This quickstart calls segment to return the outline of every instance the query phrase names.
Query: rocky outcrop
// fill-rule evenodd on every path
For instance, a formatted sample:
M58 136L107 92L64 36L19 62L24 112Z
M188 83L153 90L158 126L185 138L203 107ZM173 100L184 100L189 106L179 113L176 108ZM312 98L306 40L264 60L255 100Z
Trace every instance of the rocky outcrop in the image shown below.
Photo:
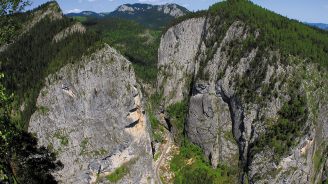
M190 99L189 106L189 113L185 129L188 137L191 141L198 145L203 149L206 156L210 159L212 166L217 167L218 164L227 164L237 166L238 164L238 147L232 133L232 125L229 107L220 96L215 95L208 92L209 86L208 84L202 84L198 83L195 87L194 92Z
M117 183L142 183L153 182L154 174L152 168L152 153L150 141L149 129L143 108L143 98L135 77L131 63L109 46L103 48L90 56L85 56L79 64L69 64L56 73L46 78L46 86L42 89L37 101L37 111L32 115L29 126L29 131L35 134L38 139L40 145L46 146L57 154L57 158L64 164L64 169L54 174L59 183L93 183L97 182L108 183L107 177L120 167L125 167L126 174Z
M186 14L183 10L182 10L175 4L167 4L159 6L157 8L158 11L162 11L165 13L163 14L167 14L173 17L180 17Z
M117 11L120 12L130 12L128 13L134 12L134 8L127 5L122 5L118 7Z
M86 32L86 28L80 23L78 22L72 25L73 26L68 27L60 32L54 36L53 41L54 42L56 43L62 40L75 33L79 33L82 34Z
M319 72L315 64L309 64L295 56L282 57L279 51L267 49L259 50L256 44L251 47L244 47L246 41L250 39L260 39L261 32L255 29L250 29L248 25L240 21L235 21L224 30L220 24L224 22L218 17L209 15L205 18L195 18L184 21L169 29L162 38L159 51L158 76L158 91L163 93L165 107L185 99L189 99L188 117L185 126L186 135L192 142L200 146L210 161L213 167L223 164L238 168L240 172L240 182L263 183L319 183L325 172L324 166L326 158L327 138L327 117L323 117L327 109L327 100L317 100L321 99L327 99L327 87L319 85L327 82L327 73ZM281 122L282 117L299 127L299 132L293 134L289 145L283 153L277 153L278 145L274 145L276 139L272 133L274 127L284 126ZM286 107L295 108L295 101L302 104L300 114L287 118L284 114ZM294 120L288 120L296 116L300 116Z
M32 20L29 21L24 27L25 32L26 32L39 22L46 17L48 17L52 20L56 20L64 18L63 17L63 15L57 2L53 1L53 2L48 3L45 8L42 8L38 10L33 12L31 16L32 16Z
M185 21L181 23L176 26L169 29L162 37L161 42L158 53L158 63L159 73L157 81L158 81L158 91L162 92L165 99L165 106L181 101L189 95L189 87L195 68L195 64L194 60L201 41L202 32L205 25L205 18L198 18Z
M131 15L148 11L156 11L172 17L177 18L186 15L186 14L188 11L188 10L176 4L155 5L145 4L140 4L136 3L138 4L125 4L120 6L115 10L118 12L123 12Z

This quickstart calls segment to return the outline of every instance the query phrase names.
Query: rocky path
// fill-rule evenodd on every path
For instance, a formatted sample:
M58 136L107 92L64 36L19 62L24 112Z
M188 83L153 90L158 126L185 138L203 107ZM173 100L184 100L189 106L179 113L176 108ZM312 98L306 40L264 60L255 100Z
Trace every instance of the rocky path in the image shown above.
M163 163L168 155L169 152L173 144L173 142L170 132L167 132L166 136L167 140L167 142L158 161L156 167L155 165L155 170L156 178L159 184L163 184L160 177L159 169L160 167Z

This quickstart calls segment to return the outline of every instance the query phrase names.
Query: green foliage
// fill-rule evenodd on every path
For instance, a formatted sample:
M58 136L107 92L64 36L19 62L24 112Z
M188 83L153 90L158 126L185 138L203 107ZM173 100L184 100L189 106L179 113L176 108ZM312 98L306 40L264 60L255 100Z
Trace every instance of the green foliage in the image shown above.
M294 84L290 84L292 89L289 93L291 99L283 105L279 112L279 117L276 123L269 125L267 132L259 137L259 139L254 143L254 147L252 149L252 153L254 154L262 150L267 146L274 149L275 154L273 159L278 162L282 156L283 156L288 152L290 148L295 146L297 143L297 138L306 133L304 129L308 115L305 95L298 92L296 86L300 86L300 83L294 82Z
M154 161L157 161L158 160L162 153L161 152L157 152L154 156Z
M155 93L148 98L147 110L148 120L149 120L151 124L152 136L155 142L157 142L161 143L164 139L163 137L164 133L164 129L160 124L160 123L155 114L156 110L158 110L160 105L160 102L162 98L162 95L158 93Z
M171 169L175 173L174 183L177 184L186 184L184 183L193 184L205 183L208 184L217 184L236 183L236 171L226 166L220 165L217 169L213 169L206 161L204 157L201 149L197 146L192 144L185 139L180 149L180 153L172 158L170 165Z
M31 115L36 109L35 105L36 99L44 82L44 78L50 74L55 72L68 63L72 63L79 59L82 55L88 51L94 43L97 43L98 38L95 33L89 32L84 34L76 33L57 43L53 42L53 38L58 32L75 23L73 20L65 18L58 20L52 20L49 18L44 18L36 25L22 36L14 43L9 46L5 51L0 53L1 63L1 69L7 76L3 83L11 93L15 93L15 100L16 108L17 110L22 103L25 103L25 108L20 117L22 118L18 121L23 129L27 127L27 124Z
M313 166L315 175L314 176L318 174L320 171L320 170L326 162L328 158L328 146L324 144L320 145L319 145L315 151L312 160L313 158ZM312 178L313 182L315 179L316 178Z
M328 56L328 32L318 30L293 20L289 20L288 18L284 17L260 7L247 0L228 0L211 6L209 10L210 16L219 16L225 24L227 29L235 20L240 20L250 26L252 30L260 30L260 36L257 40L256 44L261 49L269 48L272 50L279 50L286 59L290 55L299 56L305 59L308 59L312 62L319 63L322 67L326 68L328 64L327 60Z
M125 165L120 166L119 168L115 169L113 173L112 173L106 177L108 181L112 182L116 182L123 178L129 171L128 167Z
M152 95L151 95L148 100L149 101L151 106L150 107L150 108L155 109L160 108L158 107L162 104L160 104L163 98L163 94L161 93L156 93Z
M148 115L149 113L148 117L151 124L151 126L153 129L157 129L159 126L159 121L155 115L153 111L149 111Z
M54 137L60 140L61 145L66 146L67 146L69 142L68 137L67 135L61 132L56 132L54 135Z
M39 109L38 110L44 115L46 115L49 111L49 109L47 107L41 106L37 108Z
M7 14L11 14L16 12L21 11L27 6L30 5L30 1L28 0L1 0L0 7L0 16L6 15Z
M170 122L176 131L174 136L175 140L175 142L179 143L183 140L184 126L186 115L187 114L188 106L187 100L184 100L184 101L173 104L168 107L167 108L167 112L170 118Z
M9 105L11 102L11 98L6 93L4 86L0 82L0 183L32 183L30 184L39 183L57 183L51 174L52 172L62 168L62 164L56 161L55 154L51 153L44 147L37 147L37 139L30 134L18 128L12 124L9 114L10 110ZM2 78L4 74L0 74L0 78Z
M161 131L153 131L153 137L156 142L162 143L164 139L163 138L163 132Z
M157 76L157 52L159 45L161 32L156 30L148 29L142 26L135 22L122 19L112 18L107 18L105 19L90 19L84 22L84 26L85 25L101 36L103 42L107 43L114 47L118 50L132 62L135 71L138 78L146 82L151 83L155 83Z
M78 21L83 23L83 22L87 21L87 17L81 16L76 16L72 18Z
M20 34L23 24L28 18L29 16L28 14L24 15L20 13L17 13L17 14L1 16L0 21L0 45L2 45L8 43L9 43Z

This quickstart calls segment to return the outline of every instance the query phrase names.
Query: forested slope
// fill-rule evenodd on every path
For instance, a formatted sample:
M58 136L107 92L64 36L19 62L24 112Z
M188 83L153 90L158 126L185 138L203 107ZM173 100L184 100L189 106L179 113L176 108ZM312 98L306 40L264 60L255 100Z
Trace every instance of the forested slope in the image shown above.
M40 7L33 12L28 12L27 15L14 15L13 21L17 22L21 22L22 31L18 30L16 34L17 40L13 40L12 44L8 45L4 51L0 52L1 64L1 70L5 75L3 83L9 92L14 94L13 109L20 109L20 112L16 111L11 114L19 127L26 127L31 115L35 110L35 103L39 92L44 83L44 78L51 73L56 71L66 64L72 63L81 57L92 45L96 43L99 38L93 32L74 32L64 39L55 42L54 38L57 34L69 27L77 23L77 22L69 18L63 17L58 5L51 2ZM20 17L27 17L22 20ZM29 25L34 22L33 26Z

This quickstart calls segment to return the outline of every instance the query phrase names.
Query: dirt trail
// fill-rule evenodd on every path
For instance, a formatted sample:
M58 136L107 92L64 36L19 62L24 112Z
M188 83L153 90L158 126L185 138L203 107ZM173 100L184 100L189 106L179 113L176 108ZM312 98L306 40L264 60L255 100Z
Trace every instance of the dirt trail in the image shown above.
M167 140L168 140L159 159L156 166L155 165L155 170L156 178L159 184L163 184L160 177L159 170L160 167L163 163L167 157L173 144L173 142L170 132L167 132L166 135Z

